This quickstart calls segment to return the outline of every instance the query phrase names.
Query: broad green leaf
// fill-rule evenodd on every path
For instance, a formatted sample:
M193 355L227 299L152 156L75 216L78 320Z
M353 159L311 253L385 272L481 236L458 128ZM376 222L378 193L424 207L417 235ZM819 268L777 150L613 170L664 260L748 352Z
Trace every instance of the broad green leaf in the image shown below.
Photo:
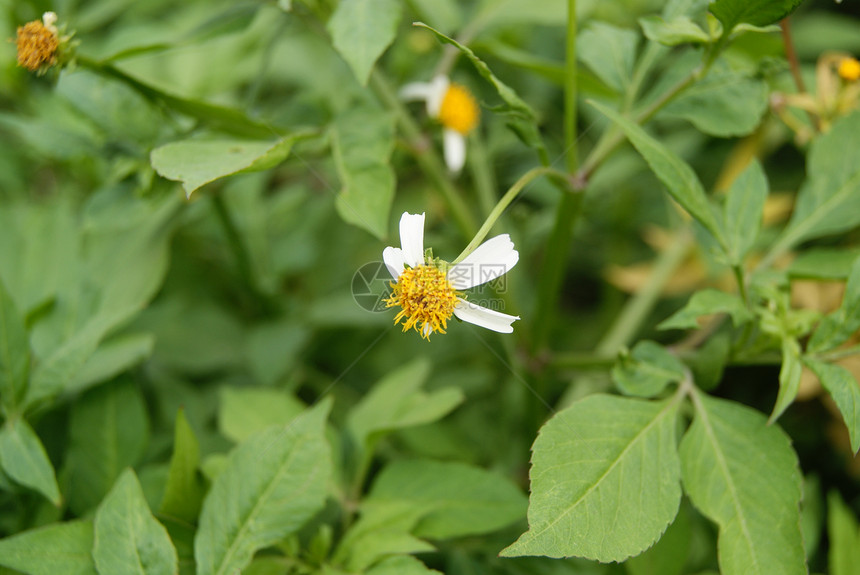
M199 575L231 575L243 569L251 560L257 550L276 543L297 530L323 507L331 473L331 453L324 432L325 420L331 405L331 401L324 401L288 424L273 426L244 441L232 452L224 470L218 475L204 501L195 542L195 556Z
M787 436L777 425L768 425L764 416L757 411L733 402L709 397L695 392L696 417L682 440L680 448L682 474L685 491L695 506L719 526L718 553L720 572L724 575L807 574L799 524L800 517L801 479L796 455Z
M793 402L797 395L799 389L802 371L802 367L800 359L800 346L794 338L782 338L782 363L779 376L779 390L773 410L768 422L772 425Z
M155 339L152 334L144 333L134 333L121 335L102 343L75 375L68 383L65 389L66 393L74 393L82 391L94 385L108 380L140 363L151 355L155 344Z
M224 177L240 173L271 169L286 159L297 137L289 136L275 141L221 140L186 140L169 143L152 150L150 159L153 167L161 176L171 180L181 181L187 197L204 185Z
M305 405L291 394L280 389L225 386L221 390L218 417L218 428L223 435L234 442L239 443L256 433L274 424L287 424L306 409Z
M92 555L93 540L93 523L90 519L65 523L59 523L20 533L5 539L0 539L0 565L14 569L28 575L97 575Z
M803 485L803 496L801 506L801 518L800 523L805 553L807 560L815 555L819 546L824 528L825 518L825 506L819 478L815 475L805 475Z
M430 363L425 359L418 359L390 373L376 384L351 411L347 420L347 426L356 441L366 449L372 449L372 445L383 434L397 429L430 423L439 420L459 405L465 397L459 388L449 387L429 393L421 390L430 373Z
M647 16L639 19L639 23L643 30L644 35L650 40L668 46L673 46L690 43L699 44L706 44L712 41L708 34L687 16L681 15L668 21L659 16Z
M624 564L629 575L681 575L687 559L691 552L692 529L690 517L690 509L688 505L682 505L676 518L656 544L641 555L631 558Z
M261 384L272 386L277 384L287 375L299 359L299 355L310 336L310 332L306 326L294 320L288 320L257 325L248 335L246 351L250 368Z
M0 278L0 399L4 408L2 411L8 416L16 413L18 404L24 397L28 380L30 359L29 337L23 319Z
M729 249L729 260L734 265L741 265L745 257L754 244L761 226L765 202L768 194L768 182L760 163L754 159L749 166L734 182L729 190L723 212L724 228Z
M69 446L67 454L65 473L69 487L69 507L80 516L97 505L108 492L124 469L138 463L148 443L149 425L144 400L138 387L130 381L117 381L91 390L85 394L72 406L69 427Z
M439 571L427 567L422 562L414 557L406 555L399 555L386 558L381 561L365 572L368 575L442 575Z
M846 341L860 330L860 258L857 258L851 267L841 305L839 309L823 318L813 334L807 347L807 351L813 353L833 349Z
M637 343L629 354L620 356L612 371L612 377L618 387L624 394L640 397L654 397L663 391L669 383L682 381L686 375L685 366L662 346L652 341L645 340Z
M860 528L853 512L842 500L837 491L831 491L827 497L828 507L828 534L830 545L828 555L829 575L854 575L860 562Z
M372 516L362 516L347 533L340 543L332 561L352 572L363 571L385 556L432 552L436 550L433 545L408 533L426 509L401 501L401 505L378 508Z
M860 225L860 110L837 121L830 131L816 139L812 144L807 160L806 173L810 175L800 190L791 219L773 249L777 252L789 249L803 241L848 230Z
M802 0L717 0L710 4L709 9L723 25L725 35L729 34L736 26L743 23L761 27L777 23L788 15L799 6Z
M752 313L748 310L739 296L709 288L695 292L684 308L683 308L657 326L661 329L695 329L699 327L698 318L707 315L722 313L730 315L735 326L740 326L753 318Z
M528 514L529 530L512 545L501 552L501 556L542 555L553 557L579 556L604 562L619 561L640 553L655 543L676 516L681 497L679 462L676 449L678 398L657 402L596 394L579 401L554 416L541 430L533 446L530 501Z
M650 136L640 127L606 106L591 101L593 106L615 123L627 136L660 180L664 183L669 193L686 211L703 225L724 246L723 234L714 215L704 190L692 168L657 140Z
M360 105L351 107L336 118L331 135L332 151L342 189L336 198L336 207L342 219L366 230L381 239L386 235L388 220L395 189L396 177L389 161L394 145L394 120L390 113L369 105Z
M3 471L16 482L40 492L55 505L60 506L61 498L53 467L41 442L36 434L25 420L19 418L7 419L0 432L0 465Z
M200 451L198 441L186 418L184 409L180 409L177 414L175 426L173 454L171 458L167 481L159 508L159 513L191 523L195 523L199 514L205 490L205 485L199 469L200 465Z
M366 85L374 64L394 39L401 14L401 3L397 0L341 0L327 23L327 29L332 37L332 44L349 65L361 85Z
M816 374L821 383L831 396L842 415L848 429L852 451L856 454L860 449L860 386L850 371L839 365L827 363L809 358L804 358L803 363Z
M636 56L636 50L639 39L638 34L634 30L620 28L598 21L593 21L579 33L577 40L577 50L578 56L591 70L598 77L608 86L621 93L625 91L630 81Z
M137 478L130 468L121 474L116 483L100 505L95 515L93 556L98 572L120 575L178 575L178 562L177 553L165 528L153 516L147 504Z
M792 262L787 269L788 275L792 278L824 280L847 280L853 264L860 255L860 249L813 248L799 254Z

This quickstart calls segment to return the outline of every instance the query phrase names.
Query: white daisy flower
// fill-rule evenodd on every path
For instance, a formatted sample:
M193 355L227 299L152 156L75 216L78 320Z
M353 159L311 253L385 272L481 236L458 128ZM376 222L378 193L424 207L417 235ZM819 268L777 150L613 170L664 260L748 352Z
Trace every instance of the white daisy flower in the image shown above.
M449 169L453 172L459 172L465 163L466 149L465 137L476 127L480 116L480 110L473 95L462 85L451 83L446 76L438 75L429 83L409 83L400 90L400 97L406 100L425 100L428 115L443 124L443 136L444 158Z
M392 294L385 302L387 307L401 307L394 321L396 325L403 321L403 332L413 328L426 340L433 332L446 333L448 319L453 315L464 321L501 333L512 333L511 323L520 318L495 311L467 301L461 291L483 284L507 273L518 262L518 254L508 234L503 234L487 240L459 263L450 264L431 257L424 250L424 214L403 213L399 224L401 247L386 247L383 252L383 260L395 281L391 282Z

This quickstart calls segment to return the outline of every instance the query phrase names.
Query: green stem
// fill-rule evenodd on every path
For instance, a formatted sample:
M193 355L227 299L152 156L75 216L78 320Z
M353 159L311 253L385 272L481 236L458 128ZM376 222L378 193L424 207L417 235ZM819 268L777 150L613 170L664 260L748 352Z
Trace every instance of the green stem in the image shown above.
M472 237L477 227L473 217L458 191L451 182L438 156L426 145L425 140L419 127L412 118L385 77L378 70L374 70L370 77L370 86L386 107L395 113L399 127L414 155L417 162L421 168L434 184L448 206L457 225L464 237Z
M537 167L530 170L514 183L501 199L497 203L488 216L484 223L474 236L472 240L458 257L451 263L455 264L460 262L475 250L483 241L498 219L507 207L526 186L535 179L543 175L550 174L561 177L565 177L565 175L552 168L544 167Z

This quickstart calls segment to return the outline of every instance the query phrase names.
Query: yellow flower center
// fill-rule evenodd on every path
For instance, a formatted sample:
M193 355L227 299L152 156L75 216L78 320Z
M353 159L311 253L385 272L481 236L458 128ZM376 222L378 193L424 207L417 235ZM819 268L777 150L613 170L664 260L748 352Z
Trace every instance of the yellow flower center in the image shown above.
M56 61L56 52L59 46L59 39L57 33L44 25L42 21L32 21L17 29L17 60L19 65L34 72L44 65L53 65Z
M403 321L403 332L413 328L420 333L422 337L429 340L428 325L434 332L445 333L447 322L453 314L458 295L448 280L444 272L432 265L420 265L415 267L405 269L396 282L390 282L394 292L385 301L387 307L398 306L402 308L393 321L396 325Z
M444 96L439 112L439 120L446 127L454 130L464 135L468 134L477 124L480 114L479 108L472 94L463 86L456 84L451 84Z
M847 81L857 81L860 77L860 61L854 58L844 58L839 62L838 73L840 77Z

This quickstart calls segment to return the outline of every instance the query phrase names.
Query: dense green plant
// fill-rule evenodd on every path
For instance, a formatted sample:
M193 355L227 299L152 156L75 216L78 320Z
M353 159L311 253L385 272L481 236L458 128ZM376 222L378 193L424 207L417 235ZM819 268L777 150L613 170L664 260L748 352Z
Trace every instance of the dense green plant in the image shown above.
M0 3L0 28L11 41L0 45L0 540L0 573L52 574L512 574L854 574L860 564L858 453L860 446L860 110L860 24L843 5L788 0L494 0L64 1ZM480 259L486 277L462 279Z

